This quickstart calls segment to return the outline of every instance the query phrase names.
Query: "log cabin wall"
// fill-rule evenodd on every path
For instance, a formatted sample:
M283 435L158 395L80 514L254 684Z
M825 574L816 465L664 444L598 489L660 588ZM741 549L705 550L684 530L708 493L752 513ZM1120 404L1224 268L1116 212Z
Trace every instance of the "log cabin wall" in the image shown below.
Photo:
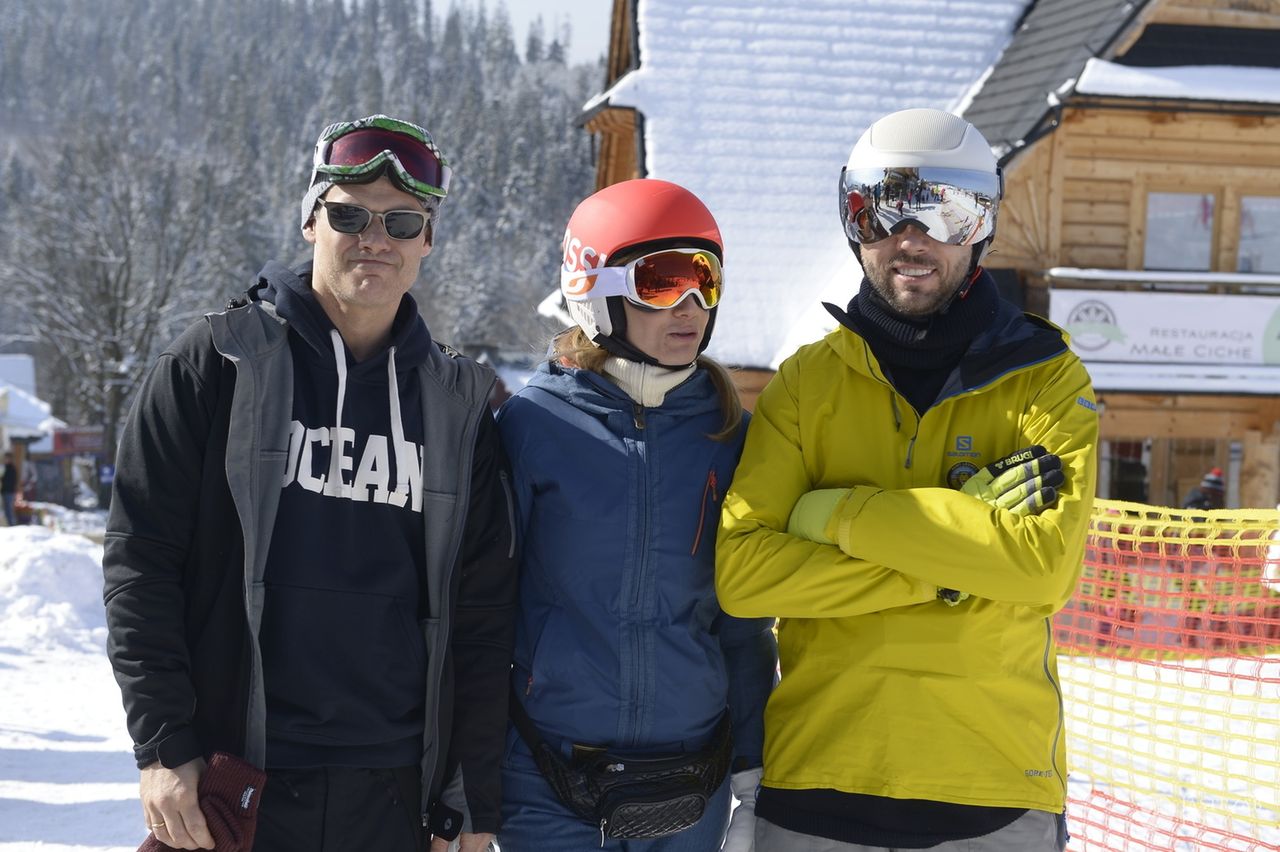
M598 111L588 114L582 125L598 139L595 191L619 182L644 176L642 122L635 109L606 106ZM610 26L610 40L603 91L607 90L630 71L639 66L638 37L636 27L635 0L614 0Z
M585 128L599 139L597 156L596 191L622 181L643 177L639 156L642 144L639 114L634 109L611 107L596 114L585 123Z
M749 411L753 410L757 398L774 374L772 370L750 369L733 369L731 375L738 390L740 399L744 408Z
M1273 29L1280 28L1280 11L1275 0L1164 0L1151 6L1143 24L1162 24L1224 28L1250 28Z
M1280 196L1280 110L1274 105L1226 105L1120 101L1076 96L1063 112L1058 127L1008 164L999 235L987 265L1018 271L1026 286L1026 308L1040 314L1049 311L1045 269L1056 267L1141 270L1161 267L1161 258L1147 256L1148 201L1151 193L1188 193L1205 195L1212 224L1208 271L1236 273L1241 270L1240 243L1242 198ZM1145 474L1143 501L1176 507L1210 466L1237 471L1234 487L1239 506L1268 507L1280 501L1280 400L1267 395L1153 394L1101 392L1103 463L1122 467L1123 460L1111 457L1139 446ZM1208 289L1229 293L1235 286L1210 284Z
M999 233L988 263L991 268L1018 270L1026 275L1029 288L1044 287L1040 271L1056 266L1110 269L1154 268L1144 256L1148 194L1154 192L1204 193L1213 197L1214 228L1211 254L1213 271L1236 272L1242 196L1280 196L1280 114L1176 111L1118 106L1101 100L1093 105L1066 109L1059 128L1009 165ZM1043 295L1028 293L1028 304L1043 301Z
M1062 175L1062 206L1051 212L1050 234L1058 237L1058 265L1099 268L1159 268L1159 258L1144 258L1149 193L1203 193L1213 197L1214 224L1211 271L1236 272L1242 196L1280 196L1280 115L1123 109L1101 105L1095 109L1074 109L1065 115L1055 150Z
M1138 500L1156 505L1178 506L1211 466L1223 469L1229 481L1234 473L1237 502L1243 507L1266 508L1280 502L1280 398L1264 396L1190 394L1151 394L1099 392L1101 466L1110 470L1103 474L1100 490L1106 490L1105 480L1112 480L1109 491L1099 496ZM1124 465L1137 463L1141 458L1141 491L1125 491L1131 484L1122 483ZM1233 469L1232 454L1239 454Z

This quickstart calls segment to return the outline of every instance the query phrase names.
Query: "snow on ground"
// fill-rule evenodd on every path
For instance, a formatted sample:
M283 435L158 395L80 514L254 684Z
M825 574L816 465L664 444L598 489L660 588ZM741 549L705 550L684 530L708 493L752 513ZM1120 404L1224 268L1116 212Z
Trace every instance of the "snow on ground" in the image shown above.
M1280 849L1280 706L1275 685L1280 682L1280 656L1174 660L1127 660L1059 657L1059 665L1067 711L1070 775L1068 817L1075 835L1090 842L1087 848L1192 852L1207 848L1254 851ZM1105 814L1125 811L1132 806L1123 822L1128 841L1122 841L1104 829Z
M106 631L101 601L101 547L84 536L33 526L0 528L0 852L121 852L135 849L146 835L137 795L137 777L119 694L103 651ZM85 527L85 517L67 514L68 525Z

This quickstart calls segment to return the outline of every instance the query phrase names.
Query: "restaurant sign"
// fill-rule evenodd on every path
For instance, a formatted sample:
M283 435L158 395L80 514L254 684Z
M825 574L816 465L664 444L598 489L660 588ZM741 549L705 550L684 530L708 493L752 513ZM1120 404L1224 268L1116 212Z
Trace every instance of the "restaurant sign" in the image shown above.
M1050 296L1050 319L1071 334L1071 348L1085 361L1223 365L1280 365L1280 297L1053 289Z

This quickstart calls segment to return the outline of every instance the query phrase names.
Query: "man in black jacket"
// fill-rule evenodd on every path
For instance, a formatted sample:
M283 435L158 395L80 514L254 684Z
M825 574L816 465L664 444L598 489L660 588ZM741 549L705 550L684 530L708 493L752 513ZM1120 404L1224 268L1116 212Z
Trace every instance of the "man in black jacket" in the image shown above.
M104 554L110 656L123 697L139 767L144 817L158 840L177 849L213 848L214 842L196 788L212 753L228 752L267 772L255 832L239 852L321 852L361 849L419 852L430 835L434 851L461 834L462 850L484 850L499 827L498 766L503 748L516 583L506 463L487 404L493 372L432 341L409 290L431 245L451 171L425 129L380 115L326 127L316 145L312 180L301 206L302 233L314 249L312 263L296 270L270 262L244 298L193 325L159 357L138 394L121 438Z

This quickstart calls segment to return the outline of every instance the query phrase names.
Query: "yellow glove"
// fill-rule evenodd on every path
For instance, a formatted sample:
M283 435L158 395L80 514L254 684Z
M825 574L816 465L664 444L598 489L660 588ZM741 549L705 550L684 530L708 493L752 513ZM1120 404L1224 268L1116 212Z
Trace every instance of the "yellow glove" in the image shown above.
M1038 444L1020 450L1004 458L987 465L969 478L960 488L962 492L978 498L994 506L1020 515L1037 514L1056 503L1059 495L1058 488L1066 482L1060 458Z
M836 544L834 535L828 533L827 528L838 505L849 493L851 489L845 488L815 490L802 495L794 506L788 522L787 532L792 535L825 544Z

